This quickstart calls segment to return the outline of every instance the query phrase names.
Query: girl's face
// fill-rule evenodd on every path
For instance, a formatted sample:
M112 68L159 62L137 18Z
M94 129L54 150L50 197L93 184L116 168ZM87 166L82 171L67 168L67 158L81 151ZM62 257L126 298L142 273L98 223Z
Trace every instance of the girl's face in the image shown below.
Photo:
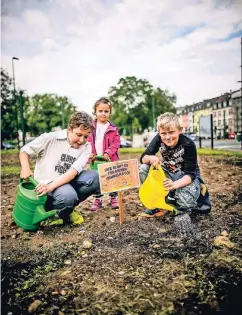
M70 128L69 126L68 131L68 138L70 143L73 148L77 149L82 145L86 143L89 135L91 134L91 130L89 129L83 129L80 127L74 128Z
M110 105L102 103L98 104L100 105L97 105L96 109L95 114L97 118L97 121L101 123L106 123L109 118L110 114Z

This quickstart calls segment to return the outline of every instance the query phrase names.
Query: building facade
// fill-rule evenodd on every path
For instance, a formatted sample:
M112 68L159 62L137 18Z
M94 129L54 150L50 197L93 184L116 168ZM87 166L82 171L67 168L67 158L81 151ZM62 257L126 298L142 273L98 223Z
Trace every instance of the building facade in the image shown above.
M213 120L213 133L215 138L227 138L229 133L236 133L241 132L241 121L242 117L241 108L241 90L223 94L222 95L193 104L182 107L179 107L179 111L177 113L180 117L184 132L191 134L192 133L200 137L200 118L203 116L208 116L212 114Z

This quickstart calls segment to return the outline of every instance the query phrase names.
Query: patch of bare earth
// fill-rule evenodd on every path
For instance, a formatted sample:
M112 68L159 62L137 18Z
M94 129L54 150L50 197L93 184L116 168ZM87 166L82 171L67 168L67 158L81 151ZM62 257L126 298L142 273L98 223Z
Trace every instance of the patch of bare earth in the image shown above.
M165 217L139 220L137 215L144 209L138 198L136 189L123 192L123 198L126 214L125 224L119 226L118 210L111 210L106 196L104 211L92 214L89 210L92 199L86 201L77 208L84 215L85 223L80 226L51 227L41 226L38 232L25 232L13 223L11 217L18 177L2 177L2 188L1 222L2 230L2 314L26 314L31 311L40 314L141 314L145 315L182 314L186 315L209 314L242 314L241 298L242 290L242 246L241 167L234 165L233 161L222 161L209 157L201 157L200 161L203 177L208 185L210 191L213 208L211 213L205 216L191 215L194 233L189 238L179 238L174 223L174 218L172 214ZM222 234L230 242L214 243L215 238ZM12 164L17 163L16 157L11 157ZM2 163L9 163L10 159L5 161L3 157ZM86 246L85 240L92 241Z

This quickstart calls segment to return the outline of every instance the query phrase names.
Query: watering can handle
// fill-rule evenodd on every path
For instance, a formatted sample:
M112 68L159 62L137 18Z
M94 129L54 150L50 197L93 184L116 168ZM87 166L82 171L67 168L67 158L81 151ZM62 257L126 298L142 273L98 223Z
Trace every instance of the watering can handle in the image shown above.
M94 156L94 160L102 161L106 161L107 160L103 157L105 156L98 155L96 156Z
M28 181L32 183L35 187L39 184L31 175L28 179ZM22 183L23 181L24 180L20 178L19 182Z
M154 170L162 170L160 163L159 165L158 163L157 168L156 168L152 165L151 164L151 169Z

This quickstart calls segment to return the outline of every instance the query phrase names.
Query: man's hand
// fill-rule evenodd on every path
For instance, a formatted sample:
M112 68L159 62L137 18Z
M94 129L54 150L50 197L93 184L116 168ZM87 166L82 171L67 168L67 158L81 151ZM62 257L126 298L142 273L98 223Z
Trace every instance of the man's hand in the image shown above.
M170 191L170 190L174 190L178 188L176 184L176 181L173 182L171 179L167 178L167 179L163 181L163 183L165 190Z
M155 168L157 168L157 167L160 163L160 159L156 156L150 156L149 159L151 165Z
M23 168L22 166L20 174L20 178L25 179L23 180L27 180L30 176L33 176L33 173L31 169L29 168Z
M103 155L105 159L105 160L110 161L111 161L109 155L106 153L103 154Z
M36 192L38 196L42 196L47 194L53 191L55 188L52 183L48 184L39 184L35 189Z

